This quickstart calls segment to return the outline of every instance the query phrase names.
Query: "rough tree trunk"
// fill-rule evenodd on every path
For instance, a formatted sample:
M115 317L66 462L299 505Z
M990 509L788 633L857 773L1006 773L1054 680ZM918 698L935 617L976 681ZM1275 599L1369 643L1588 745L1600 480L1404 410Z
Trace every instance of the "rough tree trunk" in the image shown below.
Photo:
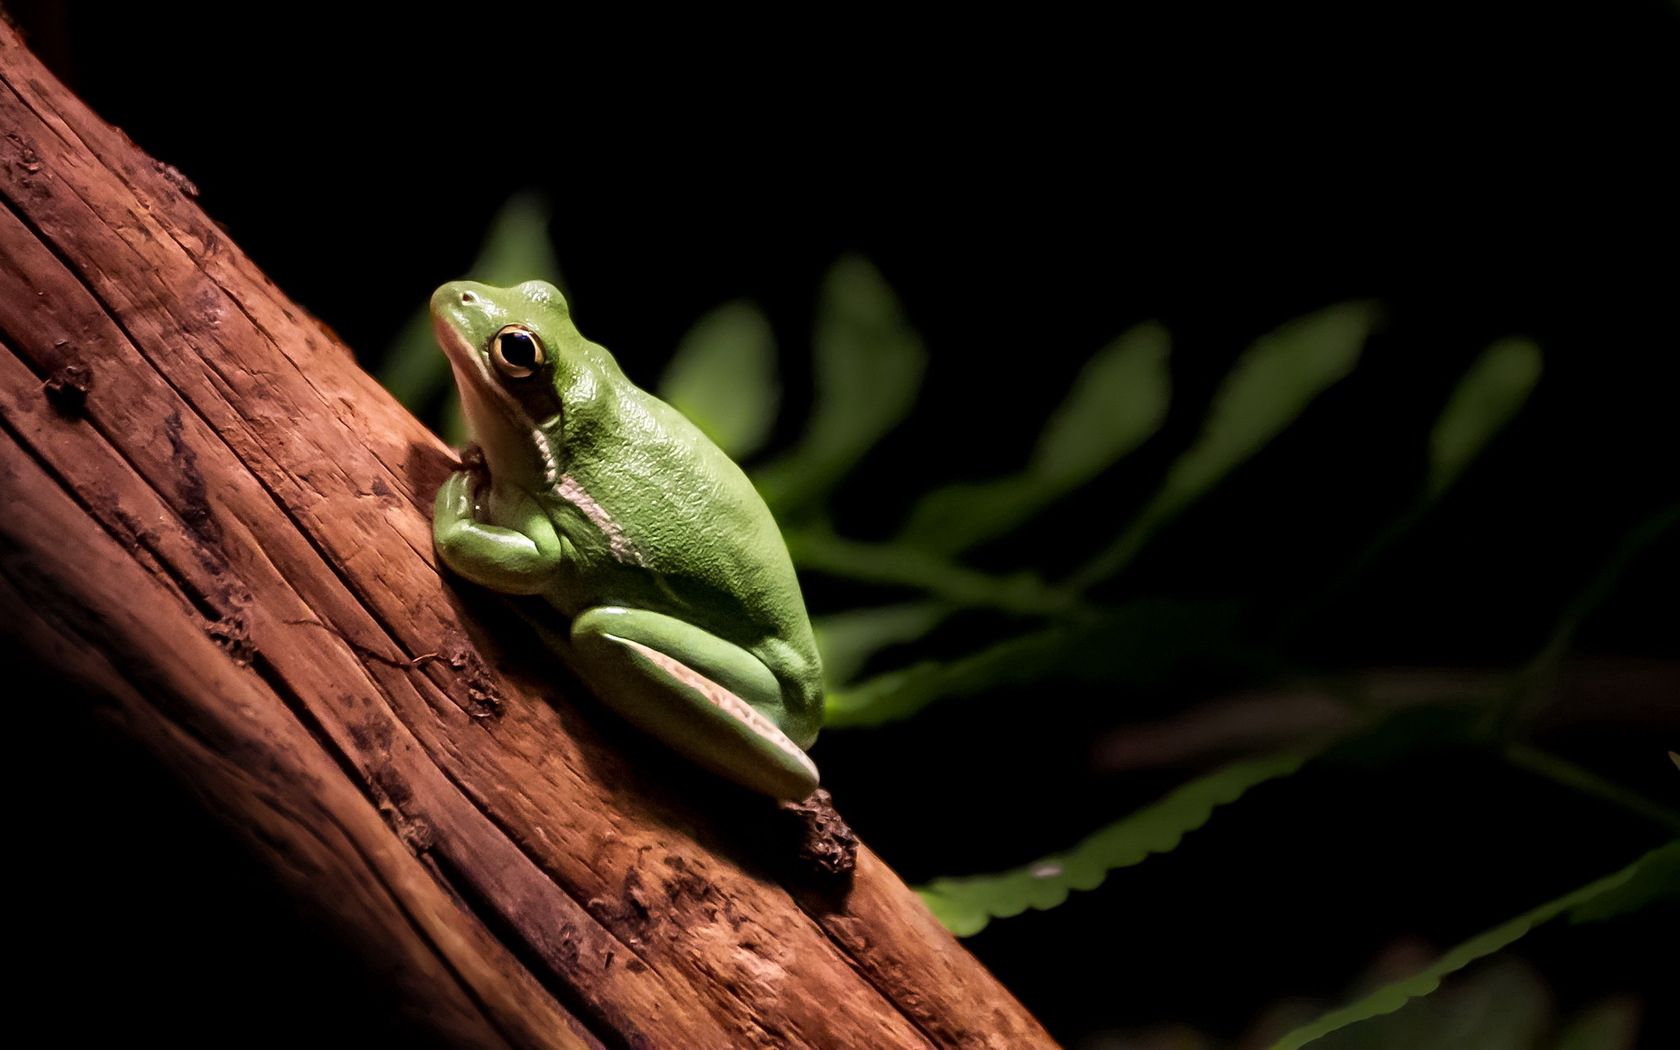
M428 499L452 464L451 453L385 394L329 332L286 299L188 198L190 185L91 114L2 26L0 33L0 490L0 615L7 633L67 681L113 705L122 724L227 820L285 883L386 959L411 1009L446 1038L464 1045L713 1047L809 1045L843 1047L1048 1045L1044 1031L931 917L900 881L865 848L850 884L812 885L789 874L786 814L692 771L615 722L538 658L494 602L465 596L437 575L429 536Z

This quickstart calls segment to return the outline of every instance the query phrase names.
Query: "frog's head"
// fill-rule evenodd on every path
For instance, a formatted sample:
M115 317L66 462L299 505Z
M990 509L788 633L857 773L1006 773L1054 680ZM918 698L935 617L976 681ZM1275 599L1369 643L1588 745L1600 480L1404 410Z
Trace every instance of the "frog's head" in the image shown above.
M442 285L430 300L435 333L451 364L468 424L494 478L533 491L552 487L558 479L562 433L562 385L573 380L589 346L571 322L569 309L560 291L544 281L529 281L507 289L463 280Z

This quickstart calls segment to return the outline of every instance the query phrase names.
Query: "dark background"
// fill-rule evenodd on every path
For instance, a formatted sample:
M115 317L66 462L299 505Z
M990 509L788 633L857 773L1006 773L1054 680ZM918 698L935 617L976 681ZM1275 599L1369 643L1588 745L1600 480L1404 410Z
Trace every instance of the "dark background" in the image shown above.
M434 285L460 275L505 197L534 187L554 203L553 235L580 326L650 384L690 322L719 302L748 295L767 309L781 343L788 402L778 434L791 441L809 404L807 342L816 287L838 254L858 250L878 264L930 346L929 378L915 414L840 490L838 523L856 536L886 535L925 486L1013 469L1087 355L1134 322L1159 317L1173 333L1174 405L1165 430L1106 480L1103 500L1074 505L981 554L997 568L1065 569L1114 530L1196 432L1214 386L1246 342L1281 322L1350 296L1379 298L1388 317L1354 375L1166 536L1123 579L1127 592L1271 599L1329 579L1418 489L1429 420L1476 352L1508 333L1536 338L1547 369L1530 405L1418 534L1375 567L1348 615L1324 622L1292 656L1301 667L1512 666L1528 658L1628 528L1677 497L1674 357L1680 350L1680 6L1657 2L1578 5L1399 4L1240 15L1199 7L1086 26L1011 9L912 26L909 12L808 11L797 19L692 24L648 9L629 27L558 7L545 19L486 3L362 24L349 8L263 5L211 14L166 5L8 4L35 49L99 113L198 184L201 204L280 285L373 362ZM1640 820L1449 749L1399 783L1387 773L1316 769L1255 793L1229 821L1054 911L998 922L970 944L1061 1039L1172 1020L1231 1038L1284 995L1338 998L1375 954L1402 935L1444 946L1615 867L1662 840ZM271 890L145 761L69 713L43 749L51 768L77 769L61 810L36 813L53 865L39 874L44 913L76 916L36 946L45 982L74 979L110 1006L66 1021L99 1037L166 1033L180 1043L215 1042L243 1018L264 1016L273 1045L320 1041L329 1020L354 1040L393 1035L376 981ZM818 753L842 811L908 880L1009 866L1059 848L1181 782L1182 772L1106 778L1083 768L1088 742L1105 730L1173 710L1186 696L1047 697L1020 691L929 715L893 733L832 735ZM1672 990L1673 914L1645 922L1545 931L1522 944L1565 1012L1611 992ZM1616 659L1678 656L1673 536L1638 563L1579 639L1583 656ZM1649 724L1547 742L1672 806L1680 795L1661 748L1679 746L1673 696L1655 698ZM806 591L818 610L854 596L819 578ZM98 846L59 829L101 826ZM1648 1032L1673 1021L1649 1000Z

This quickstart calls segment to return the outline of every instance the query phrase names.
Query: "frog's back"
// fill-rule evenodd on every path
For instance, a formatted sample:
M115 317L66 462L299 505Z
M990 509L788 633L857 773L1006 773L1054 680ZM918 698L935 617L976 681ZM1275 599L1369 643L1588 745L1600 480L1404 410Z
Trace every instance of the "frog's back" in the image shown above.
M555 493L577 511L567 532L582 561L588 589L603 592L592 597L678 614L765 657L777 673L796 678L821 678L814 641L796 575L777 524L743 471L679 411L627 382L614 393L568 409L572 416L565 421L567 458Z

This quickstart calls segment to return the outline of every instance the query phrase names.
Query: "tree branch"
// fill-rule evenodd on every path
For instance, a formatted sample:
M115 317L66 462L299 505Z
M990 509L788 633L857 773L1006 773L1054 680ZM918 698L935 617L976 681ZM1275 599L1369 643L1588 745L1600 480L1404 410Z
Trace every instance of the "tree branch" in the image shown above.
M784 864L784 813L693 770L616 722L544 660L496 602L462 593L437 574L429 535L429 498L452 464L450 453L377 386L329 332L281 294L188 198L189 184L92 115L0 25L0 482L11 499L0 521L0 603L7 633L69 681L114 705L126 727L240 832L278 876L386 959L415 1014L455 1044L541 1046L1047 1046L1046 1033L929 915L912 893L866 849L849 886L803 885Z

